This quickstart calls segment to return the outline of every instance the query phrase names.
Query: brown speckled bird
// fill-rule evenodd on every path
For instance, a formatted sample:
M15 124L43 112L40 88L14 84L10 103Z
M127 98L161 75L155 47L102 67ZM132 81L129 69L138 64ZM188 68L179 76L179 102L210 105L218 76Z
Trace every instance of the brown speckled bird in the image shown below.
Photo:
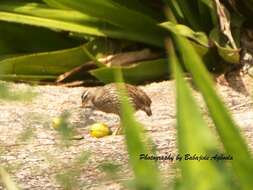
M120 116L120 102L118 96L117 84L115 83L111 83L99 88L95 90L85 90L81 97L82 101L82 107L91 106L97 109L106 113L112 113ZM152 101L144 91L137 87L129 84L125 84L125 87L128 93L130 103L132 104L135 111L141 110L145 112L148 116L152 116L151 105Z

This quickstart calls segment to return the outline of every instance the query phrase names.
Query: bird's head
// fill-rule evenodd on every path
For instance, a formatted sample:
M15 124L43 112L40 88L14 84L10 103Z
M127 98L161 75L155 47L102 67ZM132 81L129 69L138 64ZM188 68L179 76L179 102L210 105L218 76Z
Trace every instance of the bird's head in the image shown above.
M144 105L143 110L149 117L150 115L151 117L152 113L150 106L145 106Z
M81 97L82 105L81 107L90 107L91 105L91 101L93 97L93 95L91 91L89 90L85 90L87 91L84 91Z

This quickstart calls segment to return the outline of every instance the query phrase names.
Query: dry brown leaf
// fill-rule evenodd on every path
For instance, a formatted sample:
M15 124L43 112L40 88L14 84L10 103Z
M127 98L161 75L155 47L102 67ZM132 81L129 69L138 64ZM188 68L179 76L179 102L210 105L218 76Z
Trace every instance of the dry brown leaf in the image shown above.
M229 41L232 46L233 49L237 49L236 44L233 38L230 27L230 17L228 11L226 11L225 7L221 4L219 0L215 0L216 8L217 13L219 18L220 28L221 32L227 37Z

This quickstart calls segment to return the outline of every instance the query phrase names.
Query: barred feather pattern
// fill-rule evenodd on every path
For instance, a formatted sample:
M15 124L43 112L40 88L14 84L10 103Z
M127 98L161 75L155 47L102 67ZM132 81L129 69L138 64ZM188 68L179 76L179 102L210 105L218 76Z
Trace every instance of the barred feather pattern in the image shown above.
M117 87L115 83L112 83L100 88L93 93L93 97L92 100L91 100L95 108L104 112L109 113L113 113L119 115L120 115L120 100L119 102ZM150 107L152 102L151 100L146 93L139 88L129 84L125 84L126 89L128 93L129 101L133 106L136 112L138 110L143 110L148 116L152 115L151 109Z

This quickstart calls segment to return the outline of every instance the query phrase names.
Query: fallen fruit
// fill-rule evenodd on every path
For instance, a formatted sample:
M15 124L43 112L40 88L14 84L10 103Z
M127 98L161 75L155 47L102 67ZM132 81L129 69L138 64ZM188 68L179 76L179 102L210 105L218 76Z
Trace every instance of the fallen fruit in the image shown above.
M96 123L90 126L90 131L89 131L91 136L94 137L99 138L113 134L112 133L112 132L109 127L105 124L101 123Z
M53 117L52 126L54 129L58 130L62 124L62 118L60 117L55 117L54 119Z

